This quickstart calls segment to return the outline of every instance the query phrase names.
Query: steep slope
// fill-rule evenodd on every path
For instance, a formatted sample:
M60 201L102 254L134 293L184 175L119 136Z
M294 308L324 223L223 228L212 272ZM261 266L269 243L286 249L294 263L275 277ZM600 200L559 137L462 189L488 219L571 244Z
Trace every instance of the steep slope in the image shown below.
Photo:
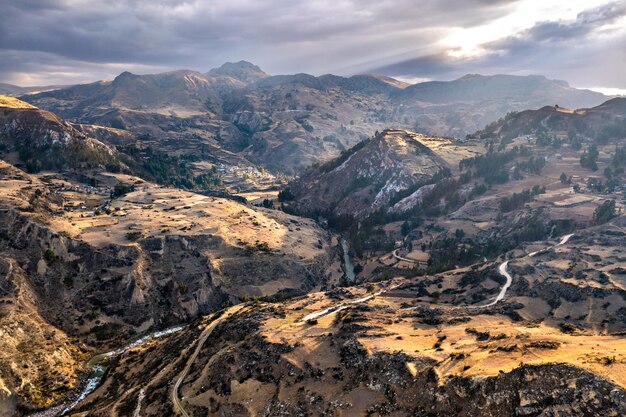
M398 193L428 182L436 175L449 167L448 163L429 147L429 142L438 140L403 130L386 130L373 138L366 140L344 153L341 157L311 170L301 177L289 184L287 193L293 201L289 207L299 213L317 214L332 213L337 216L346 215L361 218L379 209L386 209L391 201Z
M315 162L327 160L371 135L373 131L384 129L387 111L386 107L388 92L395 87L371 77L361 76L346 78L329 75L318 77L304 74L268 77L226 97L224 101L224 112L238 129L246 134L247 147L243 152L249 160L274 170L295 174Z
M11 403L24 409L45 406L76 385L76 373L83 364L81 354L92 349L103 350L118 346L139 334L181 323L218 309L225 303L244 298L303 293L321 286L329 275L335 252L331 247L330 235L311 221L290 216L275 210L253 209L232 200L210 197L158 186L125 175L104 173L94 176L96 186L86 186L60 174L29 175L0 160L0 263L1 279L0 350L14 356L2 369L2 395ZM29 354L15 356L16 349Z
M49 406L64 395L65 391L77 383L82 364L89 350L78 344L65 332L52 325L43 318L41 311L46 303L36 292L33 282L21 268L16 260L2 253L0 257L0 416L12 416L18 403L22 402L42 407Z
M110 165L119 165L119 160L116 152L104 144L81 133L52 113L41 110L22 101L5 96L0 96L0 142L1 150L5 157L17 162L24 164L29 171L38 171L42 169L84 168L103 167Z

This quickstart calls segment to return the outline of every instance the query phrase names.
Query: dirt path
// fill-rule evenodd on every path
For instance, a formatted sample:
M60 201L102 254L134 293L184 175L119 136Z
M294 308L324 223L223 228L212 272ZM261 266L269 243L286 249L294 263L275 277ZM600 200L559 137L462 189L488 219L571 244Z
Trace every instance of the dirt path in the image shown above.
M512 283L512 277L508 271L508 265L509 261L507 260L502 262L498 268L499 273L507 279L501 290L494 301L488 304L479 306L472 308L480 308L489 307L494 305L501 301L505 296L508 289ZM550 249L566 244L573 235L572 233L567 235L563 236L559 242L551 247L538 251L530 253L525 257L532 257L539 253L544 252Z
M506 281L497 297L493 302L484 306L484 307L488 307L496 304L504 298L508 289L512 283L512 277L508 271L507 267L509 261L505 261L501 263L497 271L506 278Z
M239 305L230 308L224 312L224 314L210 323L204 330L200 336L195 350L191 356L190 356L184 369L176 380L171 393L171 398L174 405L175 412L180 415L187 417L190 417L183 407L181 400L178 394L179 389L185 377L186 377L204 344L218 324L225 319L241 310L243 306Z
M377 292L371 295L355 300L336 304L321 310L308 314L301 319L299 323L305 323L310 320L329 315L335 314L347 308L351 305L367 302L376 296L381 295L399 286L395 285L391 287ZM473 309L490 307L503 300L509 288L512 284L512 277L508 270L508 266L509 260L506 260L498 266L498 272L506 278L506 282L501 289L495 300L487 304L478 306L470 306L464 307ZM537 254L562 245L566 244L574 234L569 234L562 237L560 241L552 246L542 250L530 253L525 257L532 257ZM419 262L406 258L398 257L397 249L392 252L394 257L412 262Z
M140 417L141 407L142 407L142 403L145 397L145 390L143 389L141 389L138 395L137 405L135 411L134 409L133 417Z
M383 294L383 290L373 294L362 298L345 303L340 303L319 311L309 314L302 318L301 322L305 322L324 316L328 315L335 314L347 308L353 304L363 303L368 301L378 295Z
M397 259L401 261L404 261L412 263L420 264L424 264L425 262L410 258L403 257L397 254L399 249L394 249L396 250L392 251L392 256Z

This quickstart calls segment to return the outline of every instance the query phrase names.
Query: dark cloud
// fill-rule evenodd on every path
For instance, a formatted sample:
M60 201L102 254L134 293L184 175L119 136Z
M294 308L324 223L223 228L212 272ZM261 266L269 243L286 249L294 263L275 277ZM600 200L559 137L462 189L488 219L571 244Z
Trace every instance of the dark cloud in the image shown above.
M537 24L530 29L521 34L521 38L527 37L535 41L554 40L562 40L579 38L588 34L599 27L612 23L616 20L626 15L626 2L616 2L594 9L581 12L573 22L542 22Z
M546 20L519 34L484 46L488 53L480 59L453 58L443 50L439 42L451 28L470 28L484 25L506 16L524 0L312 0L149 0L0 0L3 4L0 18L0 81L31 84L86 82L94 79L111 78L123 70L145 73L169 69L188 68L205 71L226 61L245 59L253 61L271 73L309 72L316 74L331 72L346 74L379 69L387 74L435 78L447 78L463 72L489 72L494 69L542 71L542 65L531 68L532 60L522 59L523 54L535 55L541 43L551 45L589 35L597 28L614 22L624 14L624 1L580 13L574 21ZM521 63L526 63L522 69L514 67Z
M49 76L50 81L59 82L68 66L85 68L83 80L90 79L94 64L122 64L131 67L177 68L184 67L206 70L227 60L248 59L257 62L274 73L303 71L321 73L349 67L363 60L407 52L407 44L428 45L447 25L466 26L479 25L505 14L512 1L458 0L425 0L417 3L411 0L312 0L306 1L280 0L154 0L23 0L11 2L4 0L0 17L0 54L5 55L12 51L11 68L0 74L0 80L27 78L47 78L43 71L32 73L34 64L40 64L44 56L48 67L59 66L58 75ZM22 52L22 60L15 52Z

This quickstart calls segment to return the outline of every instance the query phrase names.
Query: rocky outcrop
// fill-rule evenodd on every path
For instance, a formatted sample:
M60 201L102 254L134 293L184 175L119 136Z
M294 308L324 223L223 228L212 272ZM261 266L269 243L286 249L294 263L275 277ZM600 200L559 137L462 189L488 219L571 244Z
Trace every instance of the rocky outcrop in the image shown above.
M12 210L2 217L2 239L9 246L17 261L31 278L39 296L54 301L48 304L43 314L51 321L70 333L79 335L86 328L94 328L110 322L132 329L167 326L215 310L228 298L212 282L210 261L199 252L204 249L220 243L207 237L187 238L172 236L149 239L127 246L110 245L98 248L56 232L27 218ZM71 309L65 309L63 305L70 305ZM117 336L124 336L120 331Z

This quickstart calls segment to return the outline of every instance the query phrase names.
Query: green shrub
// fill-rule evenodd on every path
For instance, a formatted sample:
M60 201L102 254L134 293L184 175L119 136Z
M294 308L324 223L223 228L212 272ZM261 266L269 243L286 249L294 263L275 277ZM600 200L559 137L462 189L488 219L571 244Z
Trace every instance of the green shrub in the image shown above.
M132 232L127 232L126 235L127 240L131 241L135 241L142 237L142 233L138 231L130 231Z

